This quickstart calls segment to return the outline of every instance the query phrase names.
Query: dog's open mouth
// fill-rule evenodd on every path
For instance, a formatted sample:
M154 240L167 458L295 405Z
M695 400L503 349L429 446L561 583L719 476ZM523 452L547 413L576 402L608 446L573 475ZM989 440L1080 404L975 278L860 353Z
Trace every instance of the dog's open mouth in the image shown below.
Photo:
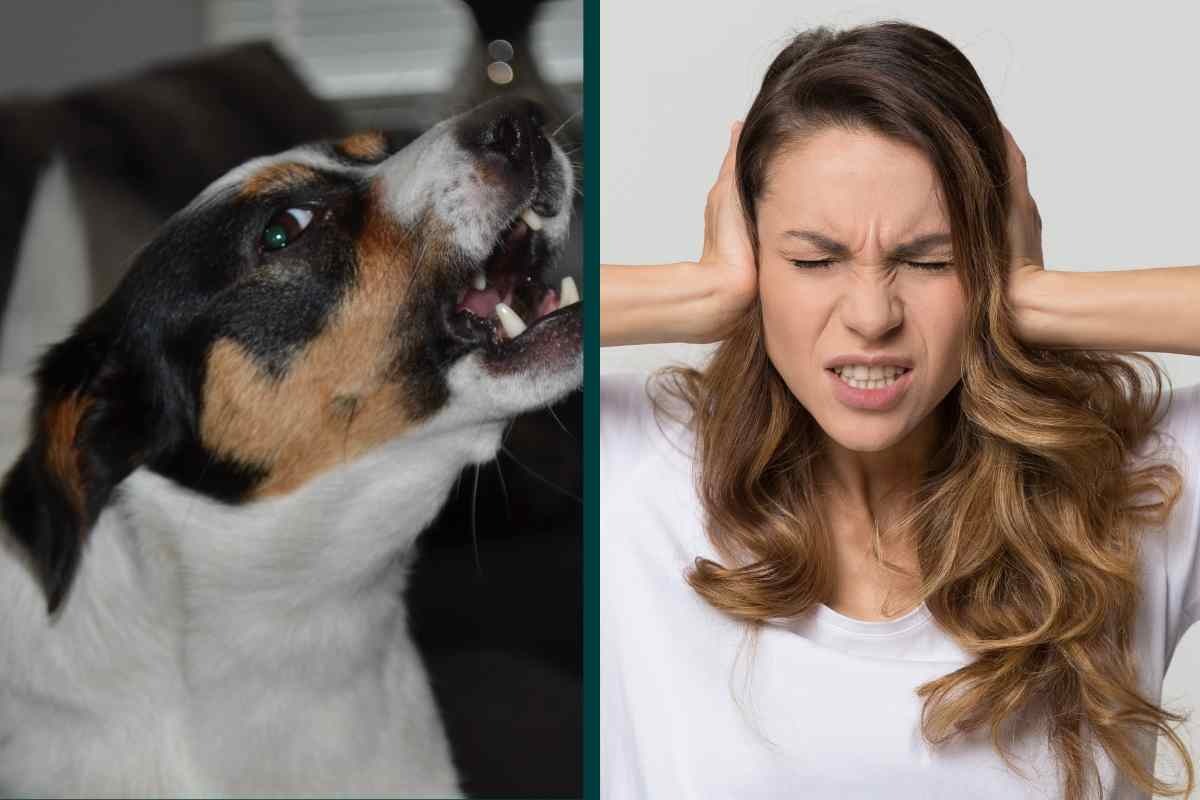
M556 289L543 283L543 274L549 257L547 241L541 232L546 209L537 209L536 204L523 210L499 235L492 252L458 292L451 316L451 324L457 333L485 347L493 358L499 358L538 337L547 320L580 311L578 289L570 277L563 278Z

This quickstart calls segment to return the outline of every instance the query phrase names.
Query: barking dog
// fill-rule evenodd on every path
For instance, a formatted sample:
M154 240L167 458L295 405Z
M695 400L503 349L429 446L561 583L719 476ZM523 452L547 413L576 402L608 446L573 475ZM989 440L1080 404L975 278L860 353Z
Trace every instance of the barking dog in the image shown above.
M397 153L383 135L364 135L249 162L220 179L173 219L138 255L116 293L44 357L37 371L31 442L5 477L0 508L0 789L6 795L458 795L458 781L424 671L407 631L401 594L414 538L434 517L463 467L495 457L505 424L516 414L555 402L582 382L581 317L571 284L556 292L541 281L566 239L573 188L571 163L543 129L538 107L525 101L502 101L443 122Z

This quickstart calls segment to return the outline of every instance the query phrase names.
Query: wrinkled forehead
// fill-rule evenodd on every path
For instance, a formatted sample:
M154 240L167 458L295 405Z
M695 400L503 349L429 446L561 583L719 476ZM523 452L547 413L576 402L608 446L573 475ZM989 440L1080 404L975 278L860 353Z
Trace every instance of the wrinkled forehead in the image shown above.
M760 220L776 216L781 221L802 218L813 223L822 222L826 224L885 223L902 230L947 221L948 217L940 181L928 156L915 146L871 131L830 127L783 148L769 161L757 207Z

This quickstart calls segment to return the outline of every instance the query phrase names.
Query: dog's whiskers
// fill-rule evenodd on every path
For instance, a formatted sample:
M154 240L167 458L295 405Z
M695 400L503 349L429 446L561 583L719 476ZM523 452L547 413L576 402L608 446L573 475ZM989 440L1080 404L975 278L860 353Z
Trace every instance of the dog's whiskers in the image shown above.
M516 458L512 451L502 445L500 449L510 457L519 466L535 478L556 491L566 496L571 498L577 502L582 503L581 498L568 490L561 487L555 484L526 465Z
M476 571L479 577L483 576L478 543L478 539L476 527L476 515L477 495L480 465L476 463L474 471L474 481L470 517L473 549Z
M574 440L576 440L574 436L557 415L554 410L553 406L547 406L547 409L552 417L553 417L561 429Z
M498 457L495 462L505 503L506 517L511 523L512 518L510 502L506 484ZM501 445L511 432L516 419L509 421L501 438Z
M505 480L503 474L499 460L498 459L493 462L496 464L498 476L505 504L506 515L506 519L511 522L512 520L511 508Z
M573 120L581 115L582 110L578 110L567 117L550 135L551 137L555 136L560 132Z

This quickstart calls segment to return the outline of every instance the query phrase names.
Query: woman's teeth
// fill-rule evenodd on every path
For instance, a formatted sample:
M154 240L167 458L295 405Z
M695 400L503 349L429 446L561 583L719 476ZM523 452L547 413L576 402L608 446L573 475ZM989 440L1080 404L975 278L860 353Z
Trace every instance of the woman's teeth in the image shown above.
M892 384L909 369L896 366L880 366L848 365L832 368L842 380L853 387L860 389L876 389L885 387Z

